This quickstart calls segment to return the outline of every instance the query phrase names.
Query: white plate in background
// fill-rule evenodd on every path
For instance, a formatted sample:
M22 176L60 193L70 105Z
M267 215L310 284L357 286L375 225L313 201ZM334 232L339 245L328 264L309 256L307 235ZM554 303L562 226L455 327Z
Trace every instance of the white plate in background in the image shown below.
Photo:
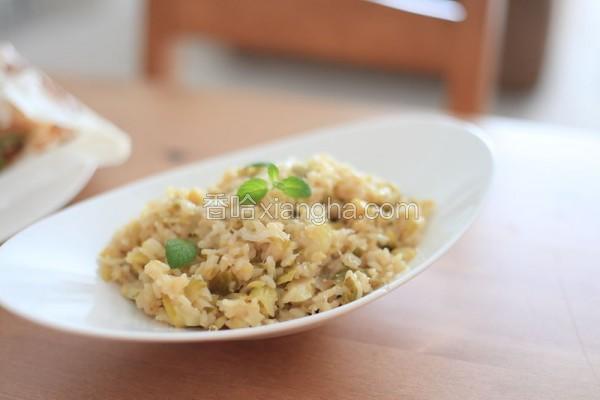
M128 158L130 153L130 139L124 132L99 116L57 85L52 80L22 58L9 43L0 43L0 126L9 127L15 109L32 122L57 126L68 131L71 135L67 142L36 152L28 152L0 171L0 243L29 224L68 203L85 185L98 167L120 164Z
M280 142L261 146L187 166L131 184L72 206L33 225L6 242L0 249L0 304L15 314L49 327L75 333L99 337L140 341L207 341L262 338L284 335L311 328L353 310L388 293L421 272L446 251L463 233L474 219L482 204L493 175L493 161L491 151L475 126L448 117L418 114L380 118L322 130ZM172 328L147 316L130 301L121 296L116 285L102 281L97 274L97 256L117 229L138 215L147 201L163 195L168 186L206 186L215 183L226 169L260 160L282 161L291 157L306 158L316 153L326 153L365 172L385 178L397 184L404 193L423 199L433 199L437 204L437 209L410 268L387 285L353 302L319 314L265 326L219 331Z
M101 144L97 137L91 143L89 137L77 137L71 142L43 151L38 154L29 154L6 168L0 171L0 243L38 219L62 207L75 197L86 185L98 167L118 164L127 159L130 153L129 137L115 129L111 136L103 138Z

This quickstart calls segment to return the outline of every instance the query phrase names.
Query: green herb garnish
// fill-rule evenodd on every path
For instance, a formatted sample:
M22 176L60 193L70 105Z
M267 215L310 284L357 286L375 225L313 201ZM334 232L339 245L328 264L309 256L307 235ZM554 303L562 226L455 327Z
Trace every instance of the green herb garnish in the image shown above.
M248 164L248 168L257 168L268 167L268 166L273 163L265 162L256 162L249 165Z
M176 269L185 267L191 265L196 258L198 250L195 244L188 240L176 238L178 239L170 239L165 243L166 257L167 262L170 267Z
M245 182L238 188L237 195L242 205L249 205L256 204L266 195L269 190L268 182L261 178L251 178Z
M310 197L311 193L311 190L308 184L303 180L295 176L291 176L286 178L281 181L274 182L274 186L280 190L287 195L293 198L303 198Z
M267 165L267 170L269 178L273 184L279 177L279 170L276 165L275 165L271 163Z
M277 188L285 194L293 198L303 198L310 197L311 193L310 186L302 179L295 176L291 176L279 181L279 169L275 164L268 162L259 162L249 165L249 167L260 168L267 168L267 172L271 185L265 180L261 178L252 178L245 182L238 188L237 195L240 200L240 204L245 205L254 205L261 201L271 188Z

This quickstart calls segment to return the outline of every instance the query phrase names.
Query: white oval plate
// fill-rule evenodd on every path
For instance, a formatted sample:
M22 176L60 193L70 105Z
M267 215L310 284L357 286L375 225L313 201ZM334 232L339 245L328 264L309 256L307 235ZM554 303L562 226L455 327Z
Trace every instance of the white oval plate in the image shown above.
M210 341L274 337L308 329L353 310L386 294L421 272L448 249L470 225L481 206L492 177L493 163L490 149L475 126L447 117L424 115L409 115L381 118L319 131L273 144L269 144L191 165L134 183L72 206L35 224L6 242L0 249L0 304L17 315L53 328L92 336L140 341ZM435 200L438 207L410 269L389 284L356 301L329 311L298 319L260 327L218 331L171 328L146 316L130 301L121 296L116 285L103 282L97 275L97 256L116 230L138 214L147 201L163 195L168 186L206 186L215 182L225 169L259 160L284 160L291 157L302 159L323 151L365 172L383 177L397 184L404 192L419 198Z

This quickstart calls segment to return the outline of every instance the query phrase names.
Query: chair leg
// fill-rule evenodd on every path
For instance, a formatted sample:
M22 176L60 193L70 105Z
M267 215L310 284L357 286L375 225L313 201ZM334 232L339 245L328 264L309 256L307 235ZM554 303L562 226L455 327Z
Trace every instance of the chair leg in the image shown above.
M172 3L164 0L146 0L146 27L144 63L144 71L147 77L153 79L167 80L173 76L174 62L174 48L176 32L176 26L173 7L175 2Z
M506 8L506 0L460 0L467 12L466 20L456 24L454 34L454 44L448 53L447 80L450 110L455 113L465 115L481 113L485 111L494 92Z

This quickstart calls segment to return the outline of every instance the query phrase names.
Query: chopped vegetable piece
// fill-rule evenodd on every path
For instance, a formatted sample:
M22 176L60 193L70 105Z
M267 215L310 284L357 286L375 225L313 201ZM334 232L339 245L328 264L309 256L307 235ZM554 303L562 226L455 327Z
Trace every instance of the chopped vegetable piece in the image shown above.
M233 275L231 271L224 271L219 273L207 284L211 292L212 293L224 296L230 293L232 289L232 283L236 283L235 277Z
M176 306L168 296L163 296L162 299L163 306L167 315L170 324L176 327L185 327L185 323L183 317L181 313Z
M181 239L169 239L165 245L167 264L172 268L183 268L192 264L196 258L198 250L195 244L189 240Z
M194 278L190 280L189 284L185 287L184 292L187 298L191 301L195 300L202 295L202 290L206 288L207 286L206 282L202 280Z
M362 287L356 275L351 271L347 271L343 282L343 286L344 290L342 298L345 304L361 297L362 297L363 293Z
M263 313L271 317L275 316L276 304L278 298L277 291L273 288L266 286L262 286L260 287L256 287L251 291L250 296L252 298L256 298L260 304L261 310Z

